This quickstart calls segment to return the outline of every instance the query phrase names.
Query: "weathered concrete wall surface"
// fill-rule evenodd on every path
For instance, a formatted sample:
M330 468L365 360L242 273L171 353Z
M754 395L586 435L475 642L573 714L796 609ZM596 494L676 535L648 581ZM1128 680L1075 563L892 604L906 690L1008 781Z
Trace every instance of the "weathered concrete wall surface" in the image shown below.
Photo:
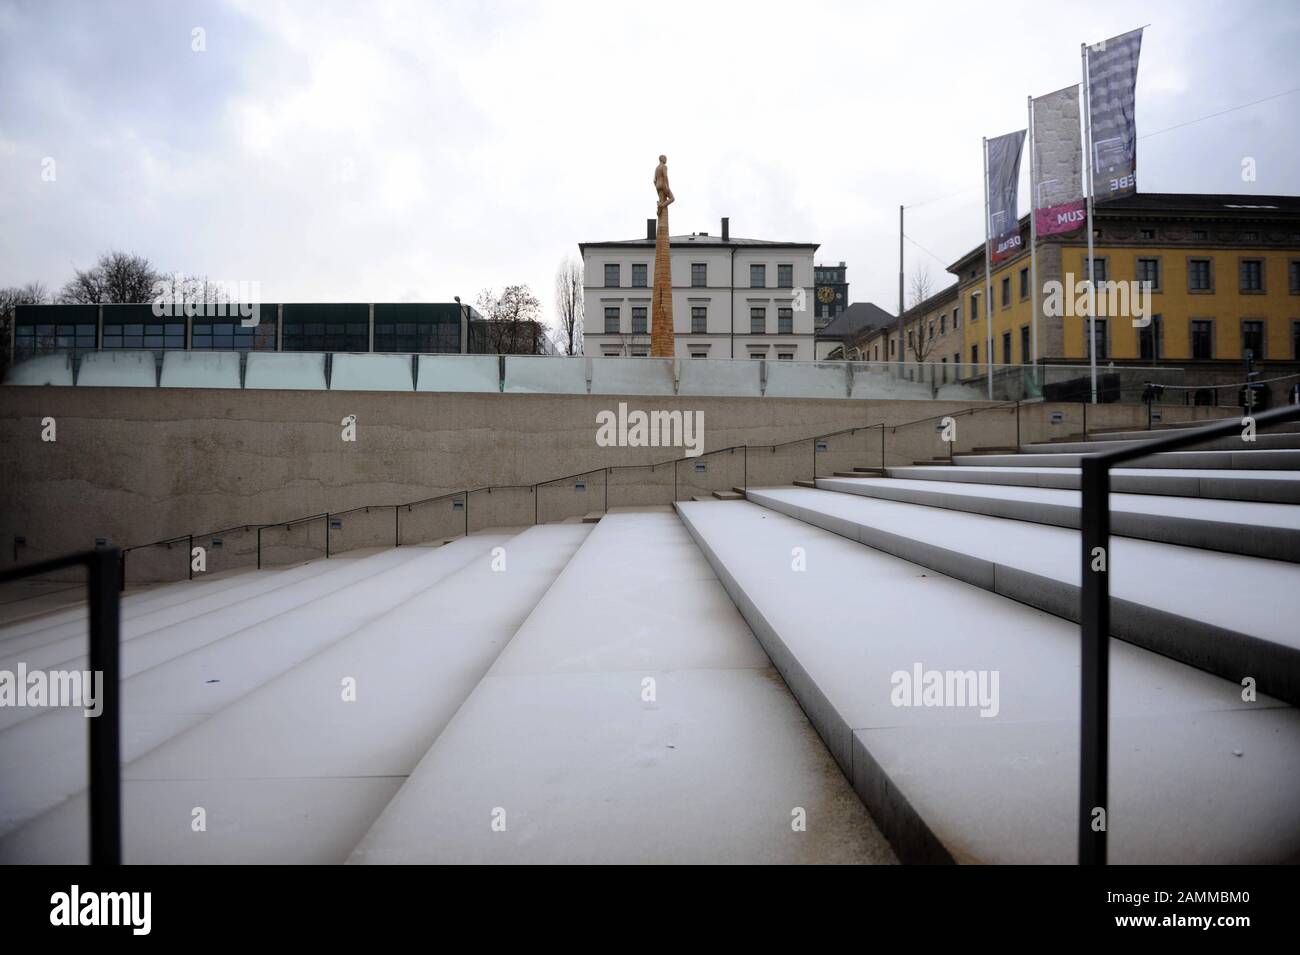
M0 387L0 567L15 563L14 535L27 538L17 557L20 564L92 546L97 536L121 547L242 524L277 522L321 512L413 501L468 487L530 484L590 469L583 492L570 481L547 486L535 502L529 488L470 495L471 528L531 523L535 505L543 522L602 508L605 501L604 467L657 463L682 454L681 449L602 447L596 445L596 414L626 400L630 409L703 411L705 451L749 444L750 484L786 483L811 468L811 440L773 452L751 448L851 427L900 423L972 407L969 402L529 395ZM637 468L614 472L609 479L609 506L667 502L672 496L674 467ZM688 459L675 465L679 497L742 483L745 459L738 454L706 456L703 473ZM465 513L449 500L402 511L403 543L458 533ZM331 541L348 548L392 543L392 507L381 513L346 515ZM817 470L878 464L878 429L840 440ZM1015 419L999 412L997 424L978 415L958 420L959 450L980 444L1007 444ZM890 434L889 463L930 456L938 443L931 423ZM1064 409L1068 423L1080 420L1079 405L1022 407L1022 440L1041 440L1080 428L1045 424L1052 408ZM1089 412L1089 428L1145 425L1144 407L1104 406ZM245 559L251 547L248 533L230 533L216 562ZM1224 410L1166 407L1166 422ZM341 419L356 415L356 442L343 442ZM44 418L55 419L56 441L41 441ZM307 546L324 532L322 523L300 534ZM177 550L163 562L184 567Z

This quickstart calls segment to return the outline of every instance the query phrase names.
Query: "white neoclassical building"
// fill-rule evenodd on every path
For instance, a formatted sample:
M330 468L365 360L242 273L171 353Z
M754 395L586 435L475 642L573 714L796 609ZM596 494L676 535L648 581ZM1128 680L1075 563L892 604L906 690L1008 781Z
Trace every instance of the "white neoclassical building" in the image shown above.
M721 358L811 361L814 357L814 256L819 244L734 238L730 234L728 218L722 218L720 236L701 233L673 236L670 241L676 355L680 358ZM655 247L655 220L648 219L645 239L579 243L584 265L585 351L588 356L648 356Z

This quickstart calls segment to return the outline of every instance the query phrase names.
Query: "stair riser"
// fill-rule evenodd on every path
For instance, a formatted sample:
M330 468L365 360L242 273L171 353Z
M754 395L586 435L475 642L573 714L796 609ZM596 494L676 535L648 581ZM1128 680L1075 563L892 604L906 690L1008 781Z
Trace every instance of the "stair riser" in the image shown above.
M1111 487L1112 492L1293 504L1300 504L1300 481L1259 479L1233 480L1228 470L1222 478L1183 477L1174 472L1166 475L1128 475L1112 470ZM1063 469L1058 473L983 472L966 469L945 472L921 471L913 469L890 468L886 476L916 480L951 481L972 484L1004 485L1079 490L1079 475Z
M1120 511L1111 509L1111 533L1116 535L1271 559L1300 562L1300 531L1274 527L1248 526L1212 521ZM849 487L837 482L819 481L817 486L822 489L874 498L1077 529L1079 525L1079 508L1047 503L946 494L880 484Z
M1124 462L1122 466L1130 468L1300 470L1300 450L1261 450L1257 451L1164 452ZM953 463L958 466L1023 467L1079 467L1081 455L1074 453L1043 453L1012 455L955 455Z
M1300 450L1300 434L1284 434L1262 433L1256 435L1255 440L1248 442L1237 436L1221 437L1188 448L1187 450L1214 451L1271 450ZM1022 453L1095 453L1137 445L1141 440L1115 440L1107 439L1082 442L1066 442L1022 445ZM1143 440L1163 435L1156 433Z
M1259 638L1111 597L1111 635L1237 683L1244 676L1255 676L1259 691L1300 705L1300 652ZM838 518L758 493L751 493L750 501L797 519L1042 610L1071 621L1079 621L1080 587Z

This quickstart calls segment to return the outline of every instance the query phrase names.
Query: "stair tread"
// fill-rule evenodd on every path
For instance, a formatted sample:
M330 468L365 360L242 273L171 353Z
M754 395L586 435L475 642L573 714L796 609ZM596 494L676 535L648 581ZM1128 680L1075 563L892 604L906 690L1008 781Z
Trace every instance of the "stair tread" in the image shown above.
M1170 495L1140 494L1110 492L1109 498L1110 511L1155 515L1168 518L1215 521L1242 526L1244 531L1253 526L1283 529L1300 533L1300 505L1185 497ZM952 495L960 498L1009 500L1057 505L1077 510L1080 506L1080 491L1065 489L941 481L911 480L904 478L833 478L819 480L817 486L829 490L852 489L863 486L891 487L933 495Z
M614 514L599 524L352 854L351 862L612 862L889 861L893 856L770 665L761 648L676 516L668 513ZM788 824L769 825L808 800L824 808L813 845L789 841ZM493 805L507 808L505 832L491 832L488 813ZM656 701L642 700L644 678L656 679ZM714 500L695 505L731 509L748 505Z
M239 609L232 606L158 632L169 658L122 680L122 760L125 764L178 736L331 645L370 623L509 536L475 536L434 550L411 548L414 557L384 563L382 554L363 560L374 573L338 587L300 603L282 604L280 615L264 616L233 632L227 618ZM45 709L0 733L0 776L19 781L5 791L0 807L0 857L7 858L10 830L85 786L85 768L80 759L48 759L32 766L26 753L79 753L84 744L85 720L76 709ZM187 638L193 642L187 653L184 646L165 647L166 642L178 645ZM200 623L213 628L209 634L194 633ZM123 655L125 673L131 643L126 643Z
M1300 594L1294 585L1295 567L1285 562L1195 549L1172 544L1116 537L1110 547L1111 597L1217 626L1227 631L1248 634L1300 651L1300 632L1293 624L1300 612ZM751 491L750 499L759 503L776 502L816 512L853 525L866 525L911 541L929 544L999 566L1058 581L1077 589L1080 576L1078 532L1071 529L819 490L794 488ZM1250 599L1224 599L1226 580L1250 581Z
M677 507L736 600L748 614L804 707L843 765L852 765L858 791L887 826L909 813L918 815L948 857L962 862L1073 862L1078 746L1078 627L1067 621L751 503L732 507L686 502ZM1288 789L1300 781L1300 714L1280 702L1244 704L1235 684L1126 643L1111 641L1111 818L1128 820L1110 844L1112 862L1279 861L1300 848L1300 832L1289 797L1271 787ZM890 696L895 672L910 673L918 662L926 669L986 669L1000 671L1000 708L997 718L981 719L978 708L895 707ZM925 855L927 847L905 820L891 832L905 862ZM788 554L797 545L807 552L807 573L791 574ZM1256 757L1244 763L1230 755L1236 746ZM863 627L864 606L881 626ZM1220 812L1223 803L1236 807L1229 820ZM1177 812L1176 832L1166 823Z

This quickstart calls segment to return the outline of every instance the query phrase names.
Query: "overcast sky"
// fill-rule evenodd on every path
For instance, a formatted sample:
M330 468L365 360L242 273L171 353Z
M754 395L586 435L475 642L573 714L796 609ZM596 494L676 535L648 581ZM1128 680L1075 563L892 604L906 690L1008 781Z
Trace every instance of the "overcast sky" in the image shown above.
M263 301L450 301L454 294L472 300L482 287L527 282L551 315L555 265L582 241L635 238L654 211L653 171L660 151L670 156L672 232L717 231L725 214L738 237L821 242L818 262L848 262L852 300L897 305L897 205L908 204L908 268L929 267L937 288L951 280L943 268L982 240L981 139L1025 126L1027 94L1039 95L1079 81L1079 46L1149 23L1142 51L1137 106L1139 190L1300 194L1300 92L1154 136L1156 131L1300 86L1300 2L1254 2L925 3L795 2L397 3L0 0L0 286L42 280L54 290L110 247L142 253L159 268L260 283ZM1254 157L1258 178L1242 182L1242 157ZM206 51L192 50L194 28L202 28Z

